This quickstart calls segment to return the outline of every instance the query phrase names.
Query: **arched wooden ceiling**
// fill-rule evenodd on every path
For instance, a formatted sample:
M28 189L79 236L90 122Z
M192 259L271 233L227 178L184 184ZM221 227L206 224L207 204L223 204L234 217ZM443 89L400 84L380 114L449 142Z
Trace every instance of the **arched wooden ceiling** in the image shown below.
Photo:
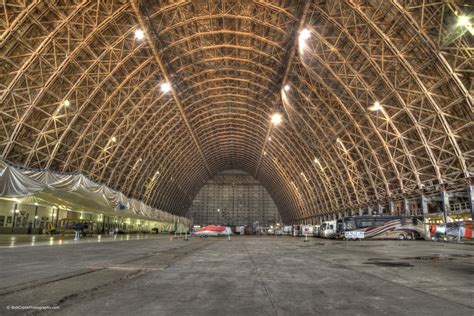
M183 215L201 186L221 169L241 169L254 175L267 187L286 221L310 217L416 194L421 190L439 190L441 186L464 186L473 174L473 26L458 24L459 16L473 14L466 1L355 0L349 1L260 1L256 0L136 1L7 1L0 4L1 58L0 152L4 159L30 167L67 172L80 172L161 209ZM271 114L278 111L283 114L283 124L272 126ZM163 94L160 87L163 82L171 83L172 91ZM133 35L137 29L143 30L146 38L139 40ZM311 32L305 41L300 35L303 28ZM376 101L382 105L378 111L369 111Z

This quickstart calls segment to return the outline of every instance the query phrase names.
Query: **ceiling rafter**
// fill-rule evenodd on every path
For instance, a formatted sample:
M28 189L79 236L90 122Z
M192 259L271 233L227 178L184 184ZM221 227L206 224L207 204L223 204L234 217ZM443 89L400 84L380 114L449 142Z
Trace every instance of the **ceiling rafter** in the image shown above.
M474 168L472 55L469 28L455 24L460 15L469 13L460 1L377 0L335 1L260 0L144 1L80 1L73 3L10 0L0 9L4 22L0 27L0 151L2 158L27 167L51 169L66 172L82 172L91 178L164 210L183 215L204 183L222 169L237 168L256 175L271 195L286 222L307 219L390 203L401 208L404 199L413 199L422 192L435 195L441 189L463 190L471 182ZM284 111L284 122L277 127L269 124L272 113ZM160 84L166 81L173 86L172 94L160 92ZM304 26L310 31L300 43L299 32ZM137 28L145 31L144 38L136 35ZM371 111L377 101L380 108Z
M151 35L147 26L141 14L137 0L130 0L135 13L144 33L146 34L146 38L153 53L156 61L160 68L160 70L166 82L171 84L173 83L166 67L163 63L159 54L153 42ZM176 87L172 87L170 91L180 112L182 118L197 148L204 165L210 177L212 177L213 174L207 162L207 160L198 140L195 135L193 130L189 123L188 119L176 91L175 92Z
M300 32L303 30L307 16L309 13L310 1L306 1L302 9L301 15L298 22L298 26L295 31L292 35L292 40L291 45L288 49L288 52L286 60L286 64L283 70L283 75L281 81L279 85L280 90L282 90L284 85L287 80L288 74L291 68L297 47L298 47L298 41ZM257 177L259 171L261 160L265 151L266 145L272 128L272 124L270 123L262 148L257 165L255 173L255 177Z

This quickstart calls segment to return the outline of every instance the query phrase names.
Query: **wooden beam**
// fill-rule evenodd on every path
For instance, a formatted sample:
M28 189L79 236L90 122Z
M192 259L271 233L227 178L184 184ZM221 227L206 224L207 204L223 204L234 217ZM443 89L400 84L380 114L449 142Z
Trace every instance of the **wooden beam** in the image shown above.
M172 87L170 92L179 110L181 117L185 124L193 141L197 148L201 158L209 176L212 178L213 174L210 168L201 146L199 141L196 136L188 119L185 112L184 107L181 102L172 84L171 77L162 60L152 40L149 32L145 22L142 17L138 5L137 0L131 0L131 4L138 20L140 24L142 30L145 34L146 39L151 49L155 59L166 82L168 82Z

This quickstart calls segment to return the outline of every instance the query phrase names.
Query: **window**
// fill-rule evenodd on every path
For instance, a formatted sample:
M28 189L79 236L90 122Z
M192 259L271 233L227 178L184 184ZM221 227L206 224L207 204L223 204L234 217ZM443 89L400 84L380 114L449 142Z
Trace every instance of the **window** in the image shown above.
M360 228L364 228L369 227L374 225L374 220L372 219L358 219L356 222L358 227Z
M347 230L351 230L356 229L356 224L354 220L352 219L345 221L345 229Z
M375 222L375 226L381 226L385 225L386 221L387 220L381 219L376 219Z

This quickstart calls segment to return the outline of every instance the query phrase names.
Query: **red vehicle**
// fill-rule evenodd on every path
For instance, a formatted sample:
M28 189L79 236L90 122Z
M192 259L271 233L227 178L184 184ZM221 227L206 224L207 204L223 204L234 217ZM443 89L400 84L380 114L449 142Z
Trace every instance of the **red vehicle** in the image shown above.
M226 226L219 226L209 225L202 228L198 229L194 231L193 235L202 237L217 236L229 236L233 234L231 228Z

